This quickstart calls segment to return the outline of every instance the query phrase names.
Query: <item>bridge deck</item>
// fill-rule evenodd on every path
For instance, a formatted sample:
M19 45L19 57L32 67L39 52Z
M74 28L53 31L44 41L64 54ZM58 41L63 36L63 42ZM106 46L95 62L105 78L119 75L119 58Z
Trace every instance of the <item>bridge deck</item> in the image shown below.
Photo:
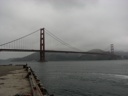
M110 55L110 53L106 52L102 53L98 52L100 53L96 52L83 52L69 51L65 51L51 50L45 50L45 52L59 53L76 53L87 54L91 54L104 55ZM40 52L40 50L26 49L0 49L0 51L4 51L17 52Z

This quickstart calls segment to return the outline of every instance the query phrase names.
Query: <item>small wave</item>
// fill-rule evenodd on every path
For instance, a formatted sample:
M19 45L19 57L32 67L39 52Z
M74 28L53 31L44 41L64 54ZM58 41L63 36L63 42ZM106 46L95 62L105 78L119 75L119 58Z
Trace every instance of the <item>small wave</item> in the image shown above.
M124 75L116 74L111 74L99 73L90 73L94 75L99 75L105 77L109 77L122 79L128 79L128 75Z
M114 75L115 77L123 79L128 79L128 76L126 75Z

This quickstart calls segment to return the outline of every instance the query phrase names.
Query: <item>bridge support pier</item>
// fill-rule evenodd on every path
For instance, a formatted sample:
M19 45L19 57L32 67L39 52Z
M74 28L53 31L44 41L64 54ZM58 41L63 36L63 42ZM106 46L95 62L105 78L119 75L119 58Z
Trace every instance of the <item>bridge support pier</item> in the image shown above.
M40 62L44 62L45 60L45 30L46 29L42 28L40 30Z
M110 45L111 49L111 58L112 60L116 59L116 55L114 53L114 44L112 44Z

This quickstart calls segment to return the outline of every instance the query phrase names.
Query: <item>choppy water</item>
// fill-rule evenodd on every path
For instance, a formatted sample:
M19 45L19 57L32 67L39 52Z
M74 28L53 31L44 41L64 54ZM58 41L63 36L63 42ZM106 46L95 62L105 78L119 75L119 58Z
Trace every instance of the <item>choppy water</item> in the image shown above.
M50 94L54 94L56 96L128 96L128 61L120 60L115 60L117 61L111 60L113 61L82 61L54 62L47 62L43 63L35 62L27 62L35 71L42 83L46 88L49 92ZM14 64L20 64L18 63L20 62L16 63Z

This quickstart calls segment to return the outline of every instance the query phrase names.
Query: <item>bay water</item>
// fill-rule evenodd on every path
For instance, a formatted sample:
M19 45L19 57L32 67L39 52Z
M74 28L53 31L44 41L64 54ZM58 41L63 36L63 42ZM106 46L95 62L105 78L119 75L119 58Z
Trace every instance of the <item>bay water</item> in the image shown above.
M103 61L68 61L50 62L46 62L42 63L38 62L1 62L0 64L25 64L27 63L35 72L35 73L41 81L41 82L46 89L48 90L49 94L54 94L54 96L128 96L128 60L105 60Z

